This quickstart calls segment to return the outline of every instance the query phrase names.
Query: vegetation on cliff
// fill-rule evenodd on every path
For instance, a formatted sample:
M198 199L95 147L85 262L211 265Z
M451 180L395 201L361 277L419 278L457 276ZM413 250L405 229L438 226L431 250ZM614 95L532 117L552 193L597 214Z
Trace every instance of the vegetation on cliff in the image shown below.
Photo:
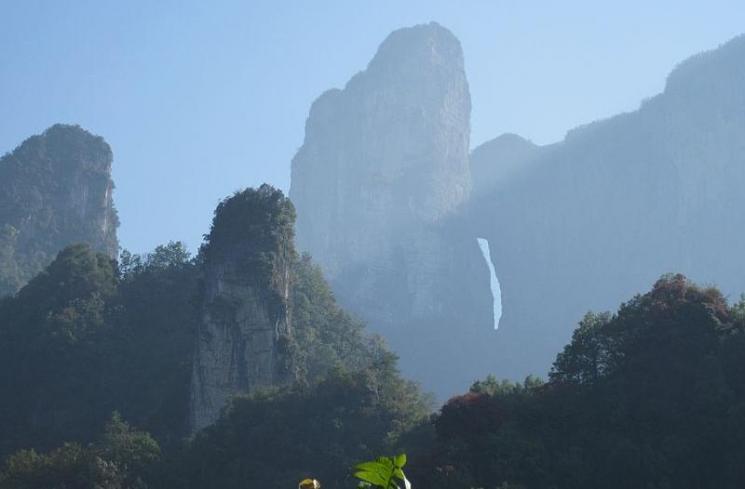
M203 259L203 285L200 297L200 316L198 332L195 342L194 366L191 385L190 428L197 431L213 423L232 396L257 389L287 384L294 380L295 366L289 348L292 336L292 319L290 297L292 265L296 258L294 243L294 206L281 192L267 184L255 189L250 188L237 192L220 202L215 211L211 229L200 252Z
M103 138L91 134L77 126L57 124L38 135L29 138L12 152L0 158L0 296L13 294L51 262L61 249L75 243L87 243L95 249L114 257L118 254L117 228L119 223L112 197L113 184L111 177L112 151Z
M217 423L199 433L181 457L177 466L171 470L167 486L191 488L244 488L247 484L258 487L295 487L299 479L313 476L323 482L324 487L351 487L355 485L349 470L356 462L388 452L398 445L401 435L426 418L430 407L414 385L401 379L395 367L395 357L381 348L372 362L364 368L355 370L337 368L313 386L298 385L236 398L229 409Z
M168 455L158 473L163 478L181 477L168 464L187 469L194 464L179 462L196 456L212 462L200 465L205 474L217 469L217 460L207 452L215 444L238 450L235 460L223 459L224 464L242 464L242 445L232 446L246 424L255 423L254 413L275 413L277 424L272 429L260 423L252 428L265 434L241 442L279 454L292 432L303 433L296 424L313 405L321 424L307 427L307 437L317 437L328 428L339 430L335 439L326 431L328 466L329 481L338 475L330 467L376 454L427 412L425 399L414 385L402 380L395 368L395 360L379 339L366 335L361 323L340 309L319 270L307 256L298 257L291 246L287 251L290 291L288 299L294 317L293 332L287 345L295 375L293 384L237 400L219 423L180 451L188 430L188 407L206 264L219 251L227 254L241 246L274 248L272 242L291 235L293 208L280 192L266 186L239 194L248 198L224 202L211 234L199 256L192 258L181 243L169 243L144 256L122 252L119 263L83 244L66 247L48 267L17 294L0 301L0 396L13 401L0 404L0 455L6 456L19 449L50 451L45 456L23 451L10 459L5 480L28 480L28 487L43 487L44 474L90 469L97 452L89 448L115 411L132 424L153 434ZM251 281L260 273L274 273L264 265L273 261L265 254L255 255L268 261L244 262ZM251 196L285 201L283 212L273 214L250 200ZM378 435L379 443L367 440L370 430L351 435L365 424ZM227 485L238 483L238 479L225 479ZM297 464L305 451L301 450L295 459Z
M237 254L239 250L244 250L240 255L241 261L236 272L260 285L271 284L276 279L274 267L282 261L292 261L295 253L294 238L295 209L289 199L284 196L282 192L269 185L265 184L256 189L248 189L236 193L220 202L215 210L213 222L209 234L205 236L205 242L201 250L207 263ZM287 256L277 257L277 253L286 253Z
M200 252L200 267L203 278L199 301L201 307L192 381L191 420L192 429L199 429L210 424L219 417L221 408L228 404L230 397L263 389L297 384L307 386L316 384L331 371L338 368L355 371L368 367L382 348L380 341L365 334L362 325L339 307L320 271L308 256L298 256L294 244L295 207L281 192L267 184L255 189L245 189L223 200L217 207L211 229Z

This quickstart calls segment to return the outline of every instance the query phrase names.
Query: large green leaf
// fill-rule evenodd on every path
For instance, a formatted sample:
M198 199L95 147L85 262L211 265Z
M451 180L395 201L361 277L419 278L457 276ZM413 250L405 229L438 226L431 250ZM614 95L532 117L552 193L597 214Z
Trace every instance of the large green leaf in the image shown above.
M367 471L363 472L357 472L353 475L358 479L383 488L387 488L390 482L390 477L386 477L385 475L378 472L372 471Z
M401 454L394 457L381 457L374 461L363 462L355 466L356 471L354 476L362 481L376 486L382 489L398 489L399 487L396 481L403 482L406 489L410 489L411 485L403 473L402 468L406 463L406 454Z

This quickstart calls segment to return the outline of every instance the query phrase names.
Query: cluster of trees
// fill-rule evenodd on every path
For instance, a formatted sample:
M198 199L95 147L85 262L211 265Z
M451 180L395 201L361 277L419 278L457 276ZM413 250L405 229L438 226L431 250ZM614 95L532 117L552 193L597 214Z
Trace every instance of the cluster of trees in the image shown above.
M618 488L641 487L660 488L741 487L745 479L745 353L745 301L730 306L717 289L697 287L680 274L662 277L649 293L635 297L613 314L588 314L575 331L572 340L557 357L547 383L529 379L523 384L501 383L492 378L476 383L469 393L449 401L434 422L435 436L434 448L421 457L427 470L417 472L415 479L431 487L501 487L544 488Z
M0 488L49 488L244 487L247 480L297 484L295 472L321 475L329 481L345 479L347 467L363 458L371 458L395 444L397 438L430 412L428 400L415 385L399 377L394 358L379 338L366 335L362 323L341 310L317 266L306 256L287 255L292 260L291 303L293 323L291 350L296 382L289 386L236 399L216 425L190 438L187 423L193 356L199 320L205 257L206 248L192 258L181 243L169 243L144 256L123 252L117 262L83 244L66 247L48 267L17 293L0 300L0 455L6 461L0 477ZM111 456L112 431L126 435L127 457ZM144 431L131 430L124 420Z
M45 454L39 454L33 449L19 451L8 459L4 470L0 475L0 489L47 488L66 488L135 489L147 487L146 479L150 477L154 463L161 458L161 451L157 442L147 433L133 429L115 412L105 426L101 435L94 442L84 446L78 443L68 443Z
M197 292L199 271L195 261L191 260L181 244L171 243L144 257L123 254L121 266L107 256L93 251L85 245L74 245L63 250L51 264L16 295L5 299L0 305L0 390L4 401L0 405L0 454L5 455L19 448L51 449L66 441L91 442L114 410L120 411L125 419L169 442L178 440L184 435L192 352L196 323L193 300Z
M169 243L144 256L123 252L118 262L81 244L65 248L49 266L16 294L0 300L0 455L6 460L0 472L0 488L237 488L247 486L292 487L303 477L319 478L327 489L354 485L350 466L385 453L409 452L407 472L415 486L438 488L658 488L741 487L745 474L745 300L731 306L716 288L699 288L680 275L664 276L649 292L624 303L616 313L587 314L555 362L547 382L531 377L519 384L487 377L431 415L431 401L397 373L396 359L377 338L366 335L362 324L343 311L311 258L288 251L287 259L292 260L291 301L293 328L290 349L295 376L292 384L235 398L215 424L192 436L187 431L188 404L204 272L206 248L193 258L180 243ZM291 226L292 215L266 213L250 205L253 217ZM236 221L227 226L239 239L265 239L241 235L240 205L225 215ZM220 236L209 245L220 246Z
M399 376L391 353L379 350L373 362L363 369L335 368L316 384L294 386L235 399L230 408L216 424L198 433L178 459L178 466L171 470L173 477L164 487L240 489L247 486L284 488L296 486L299 480L310 477L320 479L324 487L339 488L356 486L350 470L356 463L393 451L401 445L402 436L427 418L432 405L419 392L417 387Z

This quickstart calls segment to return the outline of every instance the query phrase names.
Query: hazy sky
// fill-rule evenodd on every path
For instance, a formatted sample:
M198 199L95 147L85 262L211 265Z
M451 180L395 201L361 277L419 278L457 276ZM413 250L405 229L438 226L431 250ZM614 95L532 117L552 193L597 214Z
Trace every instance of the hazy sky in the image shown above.
M212 211L220 199L238 189L267 182L288 190L290 160L303 139L304 125L310 103L327 88L343 86L350 76L364 68L385 36L396 28L434 20L450 28L463 43L473 102L472 147L505 132L516 132L540 144L559 140L571 127L636 108L641 100L662 90L666 74L688 55L713 47L745 31L745 2L740 1L526 1L408 0L208 1L0 0L0 154L12 150L24 139L57 122L74 123L105 137L114 150L115 196L121 219L120 237L123 247L144 252L167 240L183 240L194 250L209 227Z

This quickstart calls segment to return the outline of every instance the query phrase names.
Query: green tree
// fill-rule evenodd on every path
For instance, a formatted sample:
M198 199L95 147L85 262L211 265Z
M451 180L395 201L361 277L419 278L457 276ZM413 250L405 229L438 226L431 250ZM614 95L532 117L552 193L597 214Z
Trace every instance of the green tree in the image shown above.
M146 480L147 474L151 467L160 457L159 445L146 433L131 429L118 414L114 414L106 425L105 431L97 442L86 446L74 443L68 443L45 454L40 454L33 450L22 450L9 457L0 475L0 489L144 489L148 487Z
M157 436L164 446L176 445L187 432L188 405L193 351L199 319L198 295L201 271L198 263L190 256L181 242L172 242L158 247L151 253L143 256L123 254L121 261L125 262L119 289L118 312L113 330L107 339L105 350L112 352L107 364L114 405L127 418Z
M602 328L610 321L610 314L606 313L597 314L593 313L587 313L573 334L570 344L565 347L563 352L559 353L550 374L550 379L555 383L564 382L579 384L596 382L604 374L608 367L610 345L607 336L602 333Z
M710 487L735 488L741 486L745 471L739 461L745 453L745 403L745 327L742 302L730 307L718 289L698 287L681 275L665 275L647 293L630 299L614 314L587 314L576 330L570 343L557 357L548 383L520 386L490 378L476 383L470 393L454 398L443 407L435 422L437 438L430 453L429 470L422 479L427 487L488 487L505 483L531 488L591 488L666 487L687 488Z
M184 459L180 470L183 480L170 484L204 488L241 488L250 485L269 488L294 487L298 480L307 477L319 478L327 488L347 487L351 484L349 468L360 460L372 458L378 453L393 450L401 434L421 421L428 414L428 405L415 386L401 379L395 369L395 359L386 353L366 369L355 371L333 370L327 378L311 388L300 386L274 391L256 393L252 396L235 399L231 407L215 425L198 434Z
M94 252L84 245L75 245L62 251L54 262L10 300L3 302L0 308L0 389L2 397L14 400L0 408L0 425L3 435L0 445L0 453L7 453L21 446L49 449L65 440L89 440L100 426L109 410L106 383L103 377L105 357L100 347L109 330L107 320L112 312L108 306L115 296L117 284L115 263L105 255Z
M293 332L291 343L293 362L298 370L297 378L304 382L313 383L324 377L334 368L359 369L370 363L375 351L380 349L379 339L366 336L362 322L352 317L339 306L319 267L313 263L308 255L303 255L293 266L294 277L291 295L292 307Z

